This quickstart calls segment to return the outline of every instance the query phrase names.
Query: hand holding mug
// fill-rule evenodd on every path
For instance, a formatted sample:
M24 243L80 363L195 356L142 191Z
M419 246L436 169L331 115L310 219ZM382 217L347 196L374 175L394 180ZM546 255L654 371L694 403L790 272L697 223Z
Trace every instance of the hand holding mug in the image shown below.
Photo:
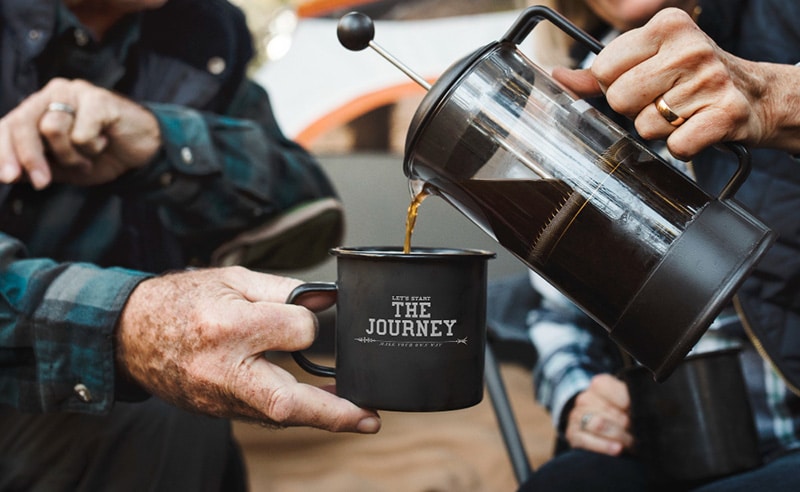
M375 412L362 409L322 388L300 383L289 373L264 357L263 352L301 350L312 344L316 331L316 319L306 307L284 304L285 297L301 282L296 280L253 272L240 267L231 267L169 274L144 281L135 288L122 313L117 330L117 364L120 371L148 391L177 406L211 415L282 426L310 426L335 431L374 433L380 428L380 420Z
M625 383L613 376L601 373L593 378L589 387L575 398L575 403L569 415L566 432L566 437L571 446L609 455L616 456L633 445L633 437L630 431L630 398Z

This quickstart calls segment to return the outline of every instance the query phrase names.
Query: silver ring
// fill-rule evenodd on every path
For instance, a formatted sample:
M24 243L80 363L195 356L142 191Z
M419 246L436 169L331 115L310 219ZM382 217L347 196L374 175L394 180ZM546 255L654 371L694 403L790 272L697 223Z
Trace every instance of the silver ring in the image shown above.
M593 413L586 413L581 417L580 422L580 430L585 432L590 421L593 417Z
M51 102L47 107L47 112L61 112L66 113L73 116L75 115L75 108L69 104L58 102Z
M656 108L663 118L673 126L677 127L686 121L684 118L678 115L671 109L662 96L656 100L655 104Z

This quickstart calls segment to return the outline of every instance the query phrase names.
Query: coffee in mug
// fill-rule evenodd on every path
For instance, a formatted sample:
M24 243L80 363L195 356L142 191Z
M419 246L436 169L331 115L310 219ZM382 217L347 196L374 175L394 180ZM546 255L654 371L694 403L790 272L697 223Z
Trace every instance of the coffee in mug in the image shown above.
M303 369L314 375L335 378L337 394L364 408L416 412L454 410L474 405L482 401L486 326L487 263L495 253L479 250L436 248L415 248L406 253L396 247L339 247L331 250L337 261L337 281L309 283L298 286L286 302L299 303L306 294L323 292L336 293L335 367L327 367L311 362L299 351L292 354Z

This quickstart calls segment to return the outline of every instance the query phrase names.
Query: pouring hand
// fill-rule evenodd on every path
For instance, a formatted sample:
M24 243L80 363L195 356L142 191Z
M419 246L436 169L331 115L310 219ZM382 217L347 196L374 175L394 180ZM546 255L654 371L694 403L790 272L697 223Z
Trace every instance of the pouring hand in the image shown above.
M614 110L633 119L640 135L647 139L666 139L669 151L678 159L689 159L705 147L721 142L736 141L755 146L770 146L793 152L800 152L800 119L797 115L800 102L795 89L800 78L800 67L748 61L734 56L722 50L698 27L685 11L673 8L660 11L643 27L626 32L611 42L599 53L590 70L581 71L555 70L552 76L582 96L597 95L602 90ZM655 102L662 97L672 112L685 120L682 124L673 125L657 110Z
M629 415L630 400L626 384L612 375L600 374L593 378L588 388L577 396L573 407L568 417L566 437L571 446L613 456L619 455L623 450L631 447L634 439L629 431L630 420Z
M306 307L284 303L286 298L299 281L255 272L239 267L230 267L169 274L143 281L135 288L122 313L117 330L117 369L150 392L178 406L211 415L282 426L309 426L335 431L374 433L380 429L380 420L376 412L360 408L322 388L300 383L287 371L269 362L263 354L268 351L293 351L305 349L314 341L317 320Z
M81 80L53 79L40 91L31 95L0 120L0 182L8 183L27 178L38 190L46 187L54 180L87 186L111 181L128 170L148 164L161 146L160 130L155 116L145 108L125 98Z

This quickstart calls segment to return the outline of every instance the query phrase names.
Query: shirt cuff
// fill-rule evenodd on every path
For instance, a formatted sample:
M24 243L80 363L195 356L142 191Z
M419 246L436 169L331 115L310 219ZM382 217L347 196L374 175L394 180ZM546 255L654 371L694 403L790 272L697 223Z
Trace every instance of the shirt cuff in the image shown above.
M195 177L206 176L222 172L209 133L208 125L201 113L195 110L168 104L147 103L145 105L156 117L162 136L162 147L150 163L123 176L114 185L120 187L120 192L133 191L151 198L161 196L173 201L182 196L194 196L199 185ZM188 176L193 179L181 179Z
M566 411L570 411L573 406L569 404L577 394L587 389L591 382L591 375L580 369L576 368L566 373L560 383L553 388L551 415L553 421L553 425L558 428L562 421L566 421L567 415L561 415Z
M71 411L92 414L107 414L115 401L116 370L115 361L115 330L119 316L132 290L149 275L119 268L101 269L90 265L77 263L68 265L50 284L40 305L35 312L36 348L41 407L43 411Z

